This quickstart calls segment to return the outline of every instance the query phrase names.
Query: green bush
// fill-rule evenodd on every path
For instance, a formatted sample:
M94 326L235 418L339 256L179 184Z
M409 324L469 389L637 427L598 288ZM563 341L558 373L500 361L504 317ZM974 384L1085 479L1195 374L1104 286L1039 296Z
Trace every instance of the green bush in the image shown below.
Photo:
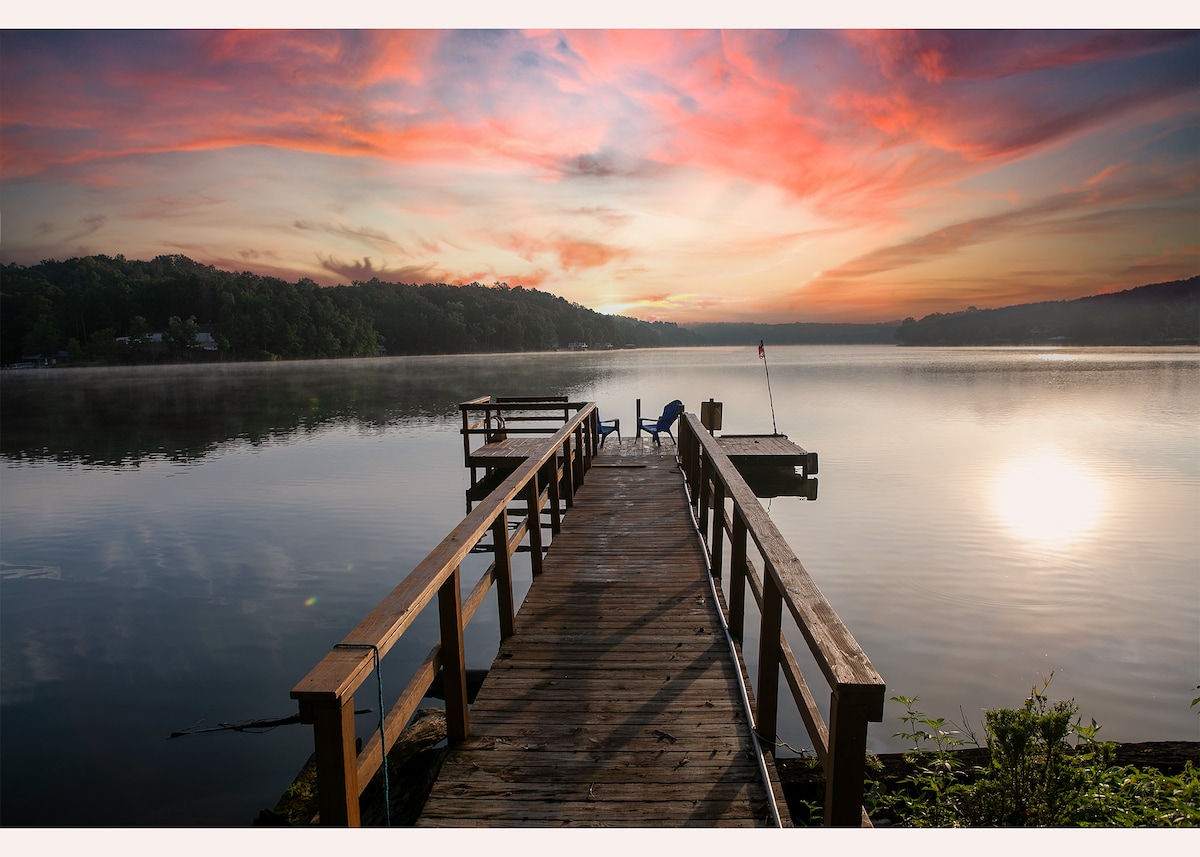
M905 755L911 773L889 784L876 779L868 784L867 807L872 819L900 826L923 827L1053 826L1136 827L1200 826L1200 774L1189 761L1182 773L1173 777L1152 768L1113 765L1114 744L1097 740L1098 723L1083 724L1074 700L1051 702L1045 694L1050 678L1034 689L1020 708L988 710L985 714L985 739L989 757L987 764L968 767L954 750L968 743L941 718L933 718L913 708L918 697L892 697L907 708L901 719L907 730L893 734L913 741L914 747Z

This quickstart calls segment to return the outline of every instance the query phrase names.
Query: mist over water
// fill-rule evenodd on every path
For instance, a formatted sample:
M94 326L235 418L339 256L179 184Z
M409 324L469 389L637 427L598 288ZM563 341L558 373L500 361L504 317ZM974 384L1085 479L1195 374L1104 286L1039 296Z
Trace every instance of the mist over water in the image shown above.
M695 413L709 397L724 402L724 433L770 433L773 421L763 363L749 347L111 369L5 372L0 381L0 822L4 825L243 825L274 802L313 749L310 728L290 725L264 734L225 732L166 739L180 728L292 714L291 687L436 545L466 511L458 402L480 395L562 394L594 402L631 437L638 397L647 417L678 397ZM820 457L819 500L778 497L763 504L895 694L920 695L923 711L980 725L985 707L1018 705L1031 686L1053 671L1052 696L1074 699L1110 740L1197 740L1197 718L1189 706L1200 676L1200 349L899 349L883 347L768 347L767 356L777 428ZM384 661L384 688L397 691L437 636L436 617L424 617ZM489 666L497 633L486 607L468 631L469 667ZM884 722L870 727L871 750L897 750L898 708L889 702ZM783 705L780 736L797 748L808 744L798 717Z

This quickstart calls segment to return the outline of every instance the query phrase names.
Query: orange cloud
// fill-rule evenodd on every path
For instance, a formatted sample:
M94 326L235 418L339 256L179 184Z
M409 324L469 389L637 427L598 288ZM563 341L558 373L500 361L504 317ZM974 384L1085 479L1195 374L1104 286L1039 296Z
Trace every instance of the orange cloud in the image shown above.
M510 234L503 239L504 244L526 260L531 261L540 254L551 253L557 256L560 269L567 271L602 267L613 261L627 258L631 254L628 249L614 246L592 240L562 237L546 239L520 234Z
M613 247L592 241L563 239L553 243L563 269L569 271L585 268L593 268L602 267L612 261L626 258L630 254L627 250Z

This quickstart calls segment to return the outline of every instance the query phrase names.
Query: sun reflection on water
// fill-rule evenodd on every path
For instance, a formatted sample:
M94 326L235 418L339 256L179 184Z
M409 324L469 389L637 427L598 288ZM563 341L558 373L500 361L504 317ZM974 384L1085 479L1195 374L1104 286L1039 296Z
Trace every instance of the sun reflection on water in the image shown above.
M1063 545L1089 538L1097 528L1106 510L1108 487L1092 469L1054 448L1046 448L1021 455L1009 461L992 482L991 501L993 510L1007 528L1018 538L1045 546Z

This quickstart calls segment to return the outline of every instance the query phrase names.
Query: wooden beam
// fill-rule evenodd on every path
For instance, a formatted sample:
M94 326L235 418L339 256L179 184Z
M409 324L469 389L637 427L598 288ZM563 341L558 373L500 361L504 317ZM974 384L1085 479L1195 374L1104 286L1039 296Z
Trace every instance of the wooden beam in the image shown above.
M500 634L502 639L511 636L514 632L514 620L515 614L511 560L512 552L508 537L508 518L507 511L502 511L493 524L494 563ZM536 481L531 483L536 491Z
M456 567L438 592L438 603L441 637L442 670L445 699L448 737L453 741L465 738L469 733L466 673L460 583L461 570Z
M356 827L360 825L358 776L353 696L340 702L326 703L314 702L302 703L302 718L313 723L316 762L320 787L318 796L320 817L322 825Z

